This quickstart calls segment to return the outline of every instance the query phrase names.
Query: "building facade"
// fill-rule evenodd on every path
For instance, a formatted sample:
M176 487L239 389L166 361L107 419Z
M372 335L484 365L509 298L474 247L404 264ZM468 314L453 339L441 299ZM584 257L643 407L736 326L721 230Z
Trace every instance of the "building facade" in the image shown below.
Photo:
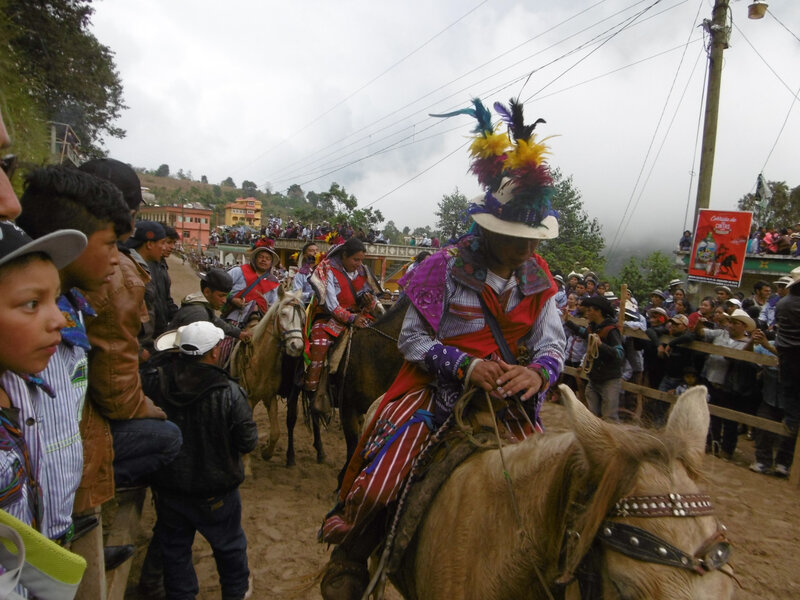
M240 198L233 202L225 205L225 211L224 222L226 226L234 226L245 225L259 230L261 226L261 201L251 197L249 198Z
M178 233L181 242L184 247L196 247L200 245L202 249L208 248L212 210L204 207L198 203L188 203L183 205L161 206L143 206L138 214L138 219L155 221L173 227Z

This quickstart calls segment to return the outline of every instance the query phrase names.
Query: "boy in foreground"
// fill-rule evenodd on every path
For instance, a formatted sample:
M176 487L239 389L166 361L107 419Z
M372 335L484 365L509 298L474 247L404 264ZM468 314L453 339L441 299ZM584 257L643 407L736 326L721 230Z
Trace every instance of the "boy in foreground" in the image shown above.
M240 600L248 596L249 572L246 550L246 538L241 525L241 502L239 487L244 478L241 454L251 452L257 444L257 431L244 390L223 370L216 366L219 355L219 343L225 336L224 331L207 321L198 321L164 334L156 340L156 351L178 350L173 360L164 366L145 370L142 375L143 389L181 430L184 444L175 460L158 470L151 478L157 516L154 537L161 545L164 573L164 586L167 599L195 598L199 589L192 561L192 544L197 530L207 539L213 550L221 583L223 600Z

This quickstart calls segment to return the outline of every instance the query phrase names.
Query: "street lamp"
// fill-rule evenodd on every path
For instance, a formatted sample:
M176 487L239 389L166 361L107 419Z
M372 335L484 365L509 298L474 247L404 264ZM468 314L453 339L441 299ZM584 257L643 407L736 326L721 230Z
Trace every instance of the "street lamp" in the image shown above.
M760 0L754 0L748 7L748 18L756 20L763 18L766 12L768 7L767 3Z

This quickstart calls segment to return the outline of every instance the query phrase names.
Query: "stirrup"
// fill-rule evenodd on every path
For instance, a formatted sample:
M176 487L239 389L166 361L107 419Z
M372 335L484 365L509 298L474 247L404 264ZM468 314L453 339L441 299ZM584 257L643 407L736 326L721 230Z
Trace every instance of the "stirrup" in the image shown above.
M369 582L369 575L365 564L357 561L345 560L332 558L327 565L320 585L320 589L323 600L360 600Z

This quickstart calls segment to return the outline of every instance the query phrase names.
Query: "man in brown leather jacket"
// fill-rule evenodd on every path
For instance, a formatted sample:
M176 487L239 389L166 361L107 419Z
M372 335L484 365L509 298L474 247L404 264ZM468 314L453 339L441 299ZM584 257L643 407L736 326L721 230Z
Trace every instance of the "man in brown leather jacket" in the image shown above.
M142 391L139 369L140 350L137 336L147 315L144 300L145 283L150 277L124 250L120 248L120 264L106 286L86 296L98 315L87 322L87 331L92 348L89 355L89 377L87 397L81 424L84 447L84 466L83 479L76 495L75 511L80 512L99 505L113 497L115 486L141 485L149 473L173 460L181 446L181 432ZM80 169L109 180L119 188L134 215L142 200L139 180L132 168L111 158L88 161Z

